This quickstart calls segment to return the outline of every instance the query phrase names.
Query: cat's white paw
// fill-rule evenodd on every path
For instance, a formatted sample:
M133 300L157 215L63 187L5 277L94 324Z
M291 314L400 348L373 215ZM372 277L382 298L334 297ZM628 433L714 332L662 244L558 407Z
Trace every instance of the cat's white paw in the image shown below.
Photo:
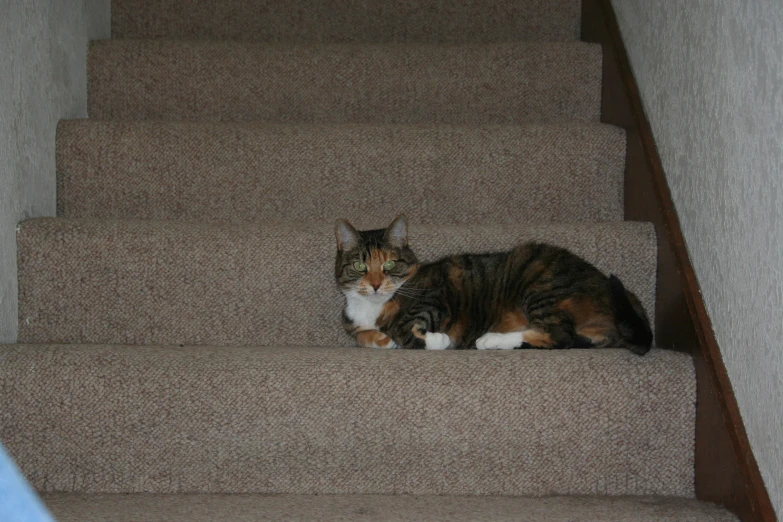
M476 341L476 348L479 350L508 350L520 347L523 344L524 340L523 332L515 332L503 333L487 332Z
M450 347L451 343L451 339L448 335L443 333L439 333L427 332L425 335L425 348L428 350L444 350Z

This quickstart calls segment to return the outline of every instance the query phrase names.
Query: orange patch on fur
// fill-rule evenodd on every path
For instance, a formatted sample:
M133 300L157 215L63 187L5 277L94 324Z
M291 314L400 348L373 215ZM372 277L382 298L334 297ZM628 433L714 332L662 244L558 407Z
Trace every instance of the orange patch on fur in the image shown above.
M563 300L558 304L558 308L572 316L575 327L578 329L582 326L586 326L590 323L594 324L600 321L608 320L605 315L601 314L593 301L588 298L575 298L571 297Z
M412 334L417 338L426 341L426 337L424 332L422 332L420 328L417 326L413 326L411 330Z
M457 291L462 290L462 284L464 275L464 271L461 266L453 265L448 268L448 277L451 283Z
M363 279L366 283L374 288L382 285L386 279L386 276L383 270L383 264L391 257L391 253L383 250L376 249L370 251L370 257L366 260L367 272Z
M462 339L465 330L467 325L467 316L462 315L455 321L449 325L445 333L447 334L452 341L452 343L459 344Z
M370 257L367 264L370 269L376 269L382 271L382 266L390 257L390 252L383 250L375 249L370 252Z
M537 260L530 263L530 265L526 271L533 274L540 273L547 273L551 276L551 271L546 263L541 261Z
M366 331L359 332L356 337L357 342L361 347L370 348L387 346L392 342L391 338L379 331L375 330L364 330Z
M594 344L599 345L607 340L607 333L612 329L612 325L609 323L595 323L586 325L576 330L577 335L587 338Z
M500 321L489 330L493 332L504 333L523 331L528 326L529 322L526 316L521 311L511 311L502 313Z
M391 322L398 313L400 308L399 303L393 299L384 304L383 308L376 321L377 325L383 326Z
M533 346L545 348L551 348L554 344L554 343L549 333L534 329L526 331L524 335L524 341L529 344Z
M383 273L379 273L376 271L372 271L368 270L368 274L364 277L368 284L372 286L373 288L378 287L383 283L384 277Z

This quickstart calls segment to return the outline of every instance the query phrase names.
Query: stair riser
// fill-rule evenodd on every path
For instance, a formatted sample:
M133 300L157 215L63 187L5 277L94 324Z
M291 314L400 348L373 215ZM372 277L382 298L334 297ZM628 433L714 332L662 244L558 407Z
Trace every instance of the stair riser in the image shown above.
M152 38L159 37L196 39L200 38L215 39L224 38L273 41L441 42L498 41L531 40L550 41L579 39L580 0L514 0L443 2L436 0L347 0L324 2L320 0L234 0L222 3L179 0L140 1L136 0L112 0L112 34L114 38Z
M572 119L598 121L600 113L602 48L584 43L509 44L444 46L422 45L272 45L235 43L119 40L95 42L90 45L88 73L88 112L95 119L257 120L284 123L439 123L470 124Z
M522 497L452 496L399 496L351 495L347 496L269 495L198 495L50 494L43 497L47 505L60 522L209 522L221 521L242 522L284 522L314 520L321 522L470 522L482 521L503 522L559 522L572 521L609 522L739 522L738 518L726 510L713 504L685 498L613 497L582 497L564 496L537 498Z
M332 221L338 216L360 217L379 222L403 211L415 223L478 223L495 224L528 222L621 220L625 137L621 129L599 125L537 125L510 127L283 126L231 123L117 122L78 120L59 124L57 154L59 216L74 217L161 219L221 222Z
M308 349L21 346L3 349L0 368L2 440L37 489L44 491L124 492L229 492L346 494L351 493L493 495L599 494L692 496L695 382L689 356L656 350L642 358L621 350L494 352L441 352L344 349Z
M559 522L582 520L599 522L739 522L738 518L722 508L710 503L687 498L611 497L498 497L456 496L348 495L185 495L55 494L44 495L47 505L59 522L204 522L229 520L233 522L289 522L293 520L317 520L321 522L473 522L480 520L499 522Z
M343 299L334 282L333 270L335 247L333 229L328 225L252 226L212 226L180 223L43 219L24 222L18 234L19 258L19 342L251 345L353 345L339 324ZM655 240L651 225L620 223L593 225L552 225L493 227L461 227L411 226L411 245L424 261L459 252L504 250L526 240L543 240L572 249L605 271L617 274L640 299L654 318Z

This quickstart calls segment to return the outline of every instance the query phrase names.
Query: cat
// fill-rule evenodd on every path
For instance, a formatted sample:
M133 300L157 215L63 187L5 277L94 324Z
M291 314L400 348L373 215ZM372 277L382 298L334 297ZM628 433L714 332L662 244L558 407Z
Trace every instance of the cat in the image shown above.
M335 273L338 286L346 298L342 316L344 329L363 347L443 350L448 349L582 348L597 347L627 348L641 356L650 350L653 336L648 319L640 302L615 276L607 277L591 264L565 249L538 242L525 243L508 252L454 255L428 264L421 264L409 246L407 220L401 214L385 229L358 231L346 220L337 220L335 227L337 246Z

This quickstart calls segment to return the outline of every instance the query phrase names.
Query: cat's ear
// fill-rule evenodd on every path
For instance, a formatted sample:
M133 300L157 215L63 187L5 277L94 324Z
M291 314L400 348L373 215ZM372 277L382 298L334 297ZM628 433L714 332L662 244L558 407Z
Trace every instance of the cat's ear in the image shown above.
M408 244L408 233L407 220L404 215L398 215L392 222L386 230L384 236L384 241L393 247L398 248L405 248Z
M343 219L338 219L335 224L335 235L336 237L338 250L344 251L345 250L349 250L355 247L359 244L359 234L353 226L347 221Z

